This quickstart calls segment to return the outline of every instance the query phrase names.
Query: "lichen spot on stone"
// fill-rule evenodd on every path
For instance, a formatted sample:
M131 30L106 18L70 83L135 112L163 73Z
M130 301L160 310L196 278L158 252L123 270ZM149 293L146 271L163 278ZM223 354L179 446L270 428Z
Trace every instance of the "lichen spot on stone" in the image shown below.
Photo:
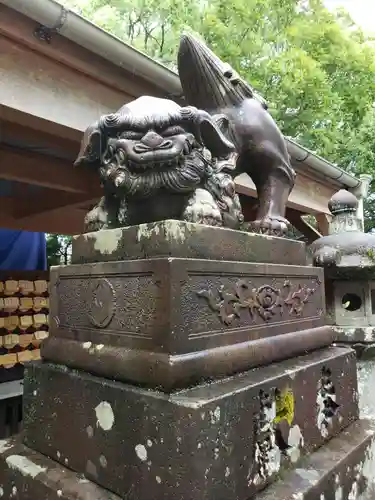
M225 476L226 478L230 476L230 471L229 467L226 467L225 472Z
M113 230L98 231L92 234L92 237L94 241L94 250L98 252L103 255L109 255L116 251L118 247L122 237L122 229L111 229Z
M152 441L149 439L147 439L147 443L146 443L148 447L152 447Z
M34 390L33 392L33 396L37 396L37 390Z
M92 342L84 342L82 345L84 349L90 349L92 345Z
M4 495L4 491L2 487L0 487L0 497L3 497Z
M113 411L111 405L107 402L101 402L95 409L96 416L97 420L97 426L104 430L104 431L108 431L112 429L115 419Z
M156 476L156 478L155 478L157 483L160 484L161 483L161 479L160 476Z
M146 448L144 445L140 444L139 444L135 446L135 450L136 454L138 457L142 462L146 462L148 457Z
M107 460L105 456L103 455L101 455L99 459L100 465L104 468L108 467L107 466Z
M0 454L5 452L11 448L11 446L7 440L0 440Z
M341 486L338 486L335 492L335 500L343 500L343 490Z
M86 432L89 438L92 438L94 434L94 431L92 426L88 426L86 429Z
M16 486L13 486L12 489L12 494L13 496L17 495L17 491L18 491Z
M38 465L33 462L28 458L24 456L18 455L11 455L6 458L6 462L8 467L19 472L24 476L29 476L34 479L37 475L43 472L46 472L47 468L46 467L42 467Z
M138 229L136 237L137 242L139 242L145 239L149 239L154 235L158 235L162 226L160 225L163 223L157 223L139 224Z
M102 350L104 346L104 344L99 344L97 345L96 345L95 349L98 351Z
M221 413L220 408L218 405L211 413L211 423L214 424L218 423L220 421Z
M164 222L165 227L165 231L167 239L176 241L177 242L182 243L185 241L186 237L186 226L181 223L180 221L172 220L168 220Z
M57 490L57 495L58 497L62 497L62 490Z

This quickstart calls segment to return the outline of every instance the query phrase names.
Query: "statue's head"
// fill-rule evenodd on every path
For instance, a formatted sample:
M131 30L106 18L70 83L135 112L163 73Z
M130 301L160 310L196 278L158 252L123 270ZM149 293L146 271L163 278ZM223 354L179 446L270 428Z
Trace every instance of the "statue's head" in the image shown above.
M193 107L181 107L173 101L146 96L133 101L122 108L117 113L104 116L96 123L87 129L75 165L90 164L98 168L107 179L126 194L143 196L161 188L165 188L177 192L193 190L204 179L211 164L211 157L218 158L225 157L234 150L234 146L225 136L209 114Z

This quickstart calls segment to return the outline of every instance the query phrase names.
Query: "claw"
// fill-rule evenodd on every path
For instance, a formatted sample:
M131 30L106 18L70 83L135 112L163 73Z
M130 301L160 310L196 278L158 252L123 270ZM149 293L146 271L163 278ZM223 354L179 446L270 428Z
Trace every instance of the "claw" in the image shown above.
M279 217L268 216L261 219L259 219L252 222L251 225L252 230L256 233L269 235L274 236L284 236L287 231L289 226L289 222L285 218Z

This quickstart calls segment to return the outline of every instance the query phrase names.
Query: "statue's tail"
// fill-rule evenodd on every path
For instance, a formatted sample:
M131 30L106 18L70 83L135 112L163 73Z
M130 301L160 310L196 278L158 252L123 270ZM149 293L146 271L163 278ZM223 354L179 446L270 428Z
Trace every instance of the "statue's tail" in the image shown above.
M239 104L246 98L254 97L254 94L250 86L239 77L231 67L223 62L203 43L192 36L184 34L181 38L178 55L178 70L185 98L188 104L195 106L200 109L204 109L211 111L235 106Z

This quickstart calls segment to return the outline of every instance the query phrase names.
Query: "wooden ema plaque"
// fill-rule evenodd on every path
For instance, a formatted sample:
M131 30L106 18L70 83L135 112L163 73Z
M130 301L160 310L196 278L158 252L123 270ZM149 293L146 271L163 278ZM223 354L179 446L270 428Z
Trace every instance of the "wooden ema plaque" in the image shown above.
M1 278L0 285L0 374L2 369L10 369L18 365L22 365L30 361L40 359L40 344L49 334L48 318L49 314L49 284L47 279L25 279Z

